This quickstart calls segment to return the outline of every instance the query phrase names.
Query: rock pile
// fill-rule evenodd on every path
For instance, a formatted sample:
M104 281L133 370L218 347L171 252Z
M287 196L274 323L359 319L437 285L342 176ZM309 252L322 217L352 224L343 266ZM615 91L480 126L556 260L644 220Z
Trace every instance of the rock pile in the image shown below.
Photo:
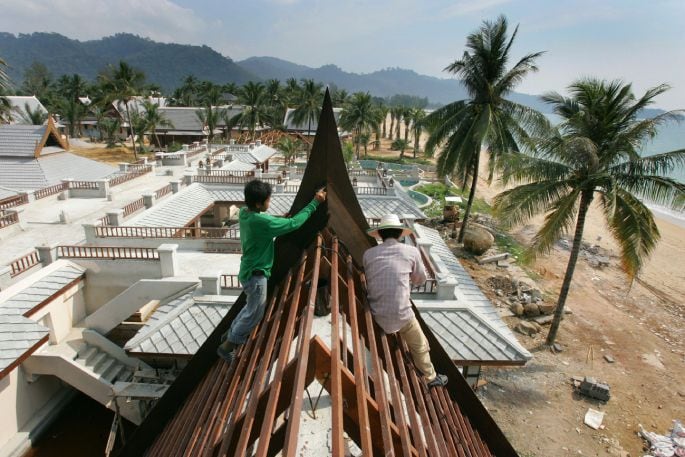
M596 244L592 244L582 241L579 253L579 257L584 259L589 263L591 267L600 269L609 266L611 258L614 257L612 252ZM561 248L570 251L572 246L572 241L563 238L557 241L557 245Z
M508 276L500 275L492 276L486 280L486 284L491 288L498 297L504 298L496 303L500 306L507 306L514 315L522 319L526 318L530 320L523 320L516 325L514 329L520 333L531 336L542 331L541 325L549 324L552 320L552 315L556 307L556 303L549 303L544 301L544 297L540 289L522 280L514 279Z

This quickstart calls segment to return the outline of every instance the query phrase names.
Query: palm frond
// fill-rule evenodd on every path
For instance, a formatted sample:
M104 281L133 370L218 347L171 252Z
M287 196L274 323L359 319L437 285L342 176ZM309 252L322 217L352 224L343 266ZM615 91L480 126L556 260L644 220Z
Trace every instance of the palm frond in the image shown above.
M622 266L631 278L639 272L645 259L650 255L660 238L659 232L650 210L643 203L628 192L618 188L612 201L601 200L609 226L609 230L620 245Z
M497 195L494 200L494 207L495 213L504 226L509 227L525 223L531 218L545 211L556 202L565 197L570 188L564 181L547 180L549 181L539 181L519 186L515 188L503 192Z
M647 200L656 204L667 206L677 209L679 206L677 201L685 195L685 185L677 180L659 175L636 175L626 174L624 175L613 175L618 186L634 195Z
M503 184L507 185L513 182L515 183L535 181L560 180L564 181L571 178L575 170L564 163L554 161L546 158L542 158L523 154L504 154L498 160L498 168L501 172L501 179Z
M573 227L577 212L577 205L581 192L579 188L574 188L568 193L557 200L552 204L543 224L533 239L530 247L527 252L527 256L534 260L536 254L541 253L545 254L550 252L555 242L560 238L563 233L570 232Z

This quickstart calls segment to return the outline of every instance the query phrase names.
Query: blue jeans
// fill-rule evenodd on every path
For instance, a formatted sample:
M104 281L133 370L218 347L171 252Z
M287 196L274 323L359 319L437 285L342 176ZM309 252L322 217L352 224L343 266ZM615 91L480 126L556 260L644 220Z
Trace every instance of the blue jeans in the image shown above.
M252 275L243 285L243 290L246 295L246 304L236 317L227 333L227 340L232 343L239 345L244 343L253 329L260 321L264 314L267 295L267 278L264 276L256 276Z

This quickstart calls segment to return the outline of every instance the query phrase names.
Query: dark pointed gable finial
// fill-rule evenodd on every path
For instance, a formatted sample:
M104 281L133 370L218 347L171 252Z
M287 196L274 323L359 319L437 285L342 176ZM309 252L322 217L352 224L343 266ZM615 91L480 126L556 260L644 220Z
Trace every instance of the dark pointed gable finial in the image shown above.
M295 214L310 202L316 190L325 186L328 194L327 200L299 230L280 238L277 242L274 266L272 274L276 283L292 265L293 259L298 258L302 250L309 246L318 232L328 225L333 230L352 255L355 261L361 264L363 252L372 245L372 239L366 234L367 222L350 181L346 164L344 160L329 89L326 88L316 134L308 162L297 194L289 214Z

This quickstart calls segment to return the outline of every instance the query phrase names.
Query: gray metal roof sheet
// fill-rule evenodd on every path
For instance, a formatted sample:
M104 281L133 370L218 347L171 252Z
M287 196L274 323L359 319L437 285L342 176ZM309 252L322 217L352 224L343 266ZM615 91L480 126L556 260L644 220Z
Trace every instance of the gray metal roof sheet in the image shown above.
M138 334L127 343L125 348L128 352L136 353L176 355L193 355L206 340L226 314L237 297L233 296L226 296L226 302L207 302L195 301L192 291L160 306L144 326L139 330Z
M39 126L31 125L0 125L0 157L34 157L35 150L37 146L41 141L45 133L47 127L43 125Z
M511 330L502 320L498 312L490 301L483 293L446 244L437 230L418 224L413 224L418 237L432 242L431 255L438 255L451 274L456 277L458 284L456 289L457 301L443 301L448 303L452 302L455 308L467 307L485 320L490 327L507 340L514 349L527 359L531 357L530 353L520 344ZM488 356L484 352L483 356Z
M64 265L58 269L42 277L29 286L0 303L0 371L6 368L49 333L48 329L29 318L22 316L45 300L58 292L69 283L85 273L85 269L74 263L63 260Z
M0 157L0 185L8 188L20 190L34 190L56 184L67 178L72 178L76 180L90 180L103 179L117 171L115 167L67 152L61 152L39 157L37 160L32 157Z
M18 195L18 192L9 188L1 187L0 185L0 200Z
M185 189L160 203L131 220L127 225L136 226L161 227L183 227L196 217L202 210L213 204L215 200L214 196L201 185L197 183L193 183Z

